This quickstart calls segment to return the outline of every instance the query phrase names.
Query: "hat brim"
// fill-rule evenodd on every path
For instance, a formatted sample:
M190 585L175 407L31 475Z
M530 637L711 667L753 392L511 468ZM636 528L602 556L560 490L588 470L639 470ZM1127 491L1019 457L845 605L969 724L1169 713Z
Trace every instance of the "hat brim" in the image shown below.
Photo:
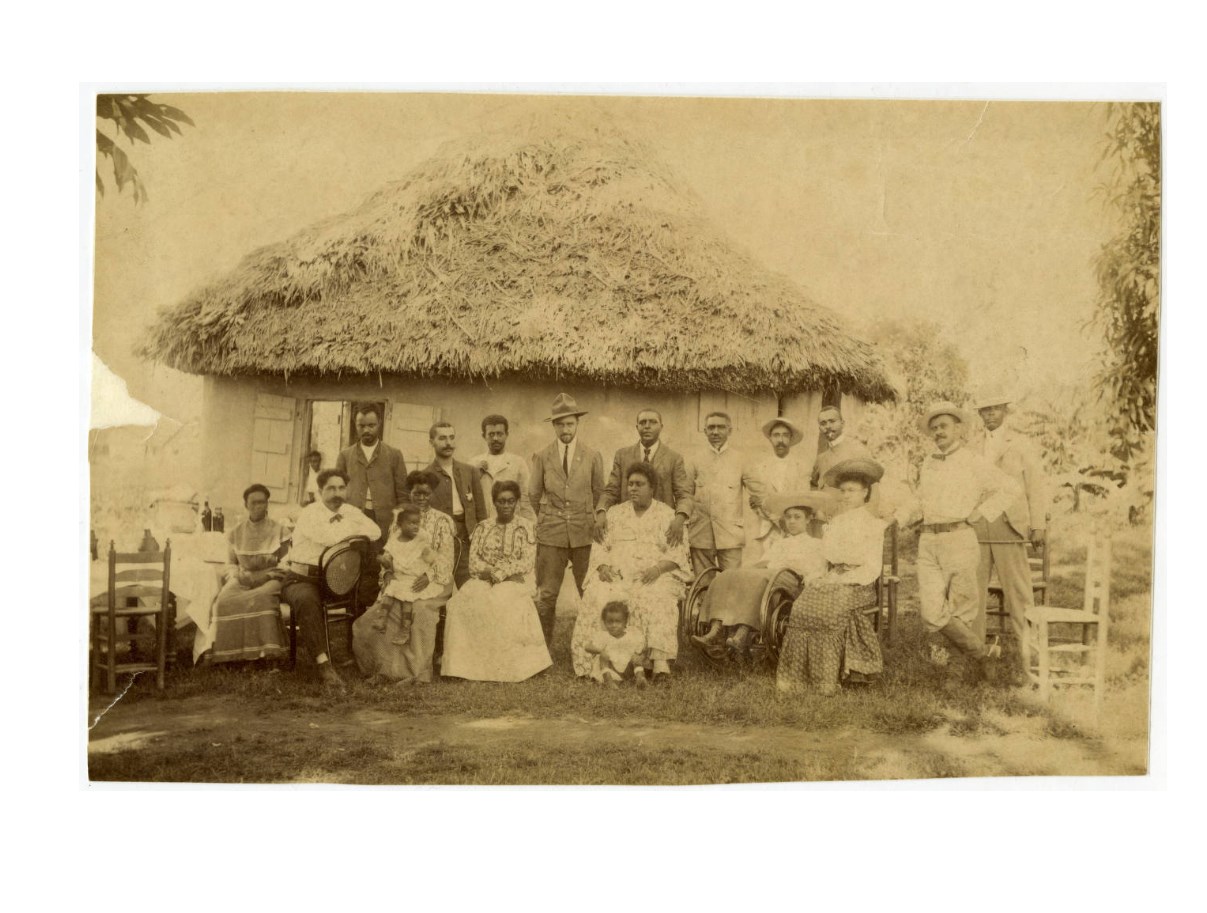
M971 420L971 416L965 411L956 407L945 407L930 410L920 422L920 428L925 433L930 433L929 424L936 417L942 415L949 415L955 418L963 424L968 425Z
M545 418L544 421L551 423L554 421L567 417L579 417L588 414L588 410L581 410L583 411L568 412L562 413Z
M1009 405L1014 402L1014 397L1007 397L1005 398L994 398L979 400L974 404L974 408L978 411L992 406L1005 405Z
M825 514L833 513L840 503L839 499L833 491L813 490L771 495L764 501L764 508L769 515L776 518L782 517L783 513L790 508L804 508L808 510Z
M767 422L762 426L762 432L765 437L770 439L770 435L773 428L778 425L782 425L790 430L790 437L789 446L796 446L804 440L804 433L795 423L782 417L778 417Z
M866 481L869 486L877 483L883 478L884 468L876 461L864 458L856 458L841 461L829 469L824 475L822 481L823 485L830 488L837 488L839 479L845 477L857 477Z

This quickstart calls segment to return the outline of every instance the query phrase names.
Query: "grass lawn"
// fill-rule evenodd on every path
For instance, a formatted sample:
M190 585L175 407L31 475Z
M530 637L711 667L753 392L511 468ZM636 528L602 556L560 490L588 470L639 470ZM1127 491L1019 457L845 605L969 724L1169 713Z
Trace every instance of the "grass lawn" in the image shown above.
M1116 536L1108 691L1102 720L1093 726L1084 696L1058 694L1051 707L1040 704L1027 689L1005 683L946 694L925 657L924 634L916 609L911 541L904 554L902 608L893 645L886 647L883 682L828 698L812 695L787 700L777 697L770 670L716 670L692 650L683 649L670 688L606 690L573 678L567 649L573 617L559 617L552 670L521 684L444 681L423 687L371 687L348 668L349 695L326 699L308 672L250 667L175 668L162 695L149 680L138 680L110 711L107 698L91 698L89 768L93 780L216 782L458 783L503 784L713 783L1026 774L1143 773L1147 762L1150 540L1129 529ZM1080 605L1085 544L1076 523L1054 529L1053 604Z

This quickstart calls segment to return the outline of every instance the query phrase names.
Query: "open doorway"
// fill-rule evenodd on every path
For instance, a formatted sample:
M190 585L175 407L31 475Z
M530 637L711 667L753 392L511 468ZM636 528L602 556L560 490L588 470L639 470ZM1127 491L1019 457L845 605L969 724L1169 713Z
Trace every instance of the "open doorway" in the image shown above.
M339 452L354 443L356 439L354 420L355 411L365 404L359 401L315 400L308 403L309 431L303 470L302 503L306 504L317 498L316 476L321 469L332 468L336 465ZM379 415L385 416L385 402L378 402ZM319 455L311 459L314 454Z

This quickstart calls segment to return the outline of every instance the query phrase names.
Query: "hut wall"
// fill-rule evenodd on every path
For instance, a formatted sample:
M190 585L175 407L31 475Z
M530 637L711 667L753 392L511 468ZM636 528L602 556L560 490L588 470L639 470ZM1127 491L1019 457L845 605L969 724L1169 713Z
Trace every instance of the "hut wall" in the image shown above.
M293 513L299 500L309 401L386 401L395 414L432 415L455 424L459 437L458 457L467 460L484 450L480 432L481 418L494 412L508 417L511 427L508 450L527 457L553 440L550 425L544 421L558 392L570 393L589 414L584 417L580 439L602 452L608 466L616 449L636 441L635 422L637 411L648 406L663 414L665 443L688 456L706 445L701 429L704 414L715 409L728 412L736 423L731 445L759 458L768 448L759 431L762 422L778 414L779 401L773 394L751 397L710 390L698 394L508 380L457 384L442 380L368 379L296 379L208 377L205 384L203 493L231 517L241 513L240 492L254 480L269 485L282 513ZM387 412L384 440L402 449L408 468L427 464L433 457L426 445L426 433L406 432L406 442L398 441L397 425ZM286 480L260 477L274 474L287 463ZM288 441L273 430L285 427L290 412Z

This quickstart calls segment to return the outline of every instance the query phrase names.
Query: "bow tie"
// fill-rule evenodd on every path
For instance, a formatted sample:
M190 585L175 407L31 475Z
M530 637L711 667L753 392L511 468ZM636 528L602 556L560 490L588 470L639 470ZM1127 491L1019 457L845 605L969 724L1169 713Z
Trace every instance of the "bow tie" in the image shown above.
M940 452L938 453L931 453L931 460L944 461L949 455L945 453Z
M342 521L343 517L337 513L331 517L329 522L334 523Z

